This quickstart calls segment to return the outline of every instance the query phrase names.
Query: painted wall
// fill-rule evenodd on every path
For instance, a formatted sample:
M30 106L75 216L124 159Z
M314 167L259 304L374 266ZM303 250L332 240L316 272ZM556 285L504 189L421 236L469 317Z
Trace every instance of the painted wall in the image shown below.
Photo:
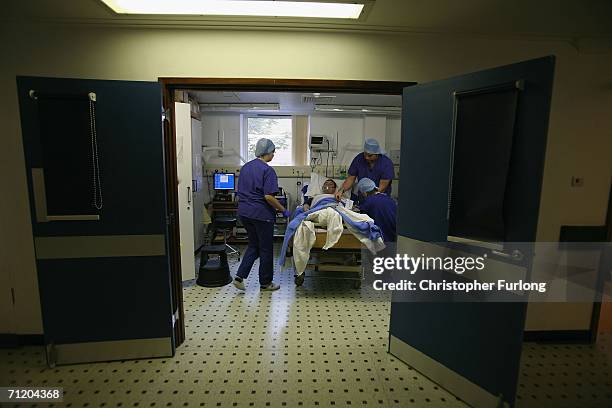
M390 154L394 150L399 150L401 143L401 119L388 118L386 124L387 128L386 133L385 148Z
M363 142L366 136L374 134L384 148L387 138L399 148L401 132L399 118L389 118L382 116L348 115L344 114L314 114L309 117L310 134L327 136L335 147L336 137L338 141L338 153L333 163L329 162L330 173L333 165L347 168L356 154L362 151ZM202 114L203 128L203 142L204 148L218 146L218 138L223 138L225 149L223 155L219 156L218 151L207 152L205 165L211 174L216 170L235 171L241 160L238 155L233 152L241 152L241 113L213 113L207 112ZM291 209L295 206L300 198L300 188L296 183L307 183L310 177L311 168L307 166L284 167L274 166L274 161L270 164L275 168L279 177L279 184L287 193ZM325 172L324 168L327 162L327 153L322 153L320 158L316 152L314 156L320 159L317 163L316 171ZM206 184L208 202L210 194ZM392 194L397 197L397 187ZM305 178L301 177L302 172L306 173Z
M337 138L339 154L336 163L348 166L355 155L362 149L364 138L364 128L366 119L363 115L347 116L343 116L323 115L317 114L310 117L310 133L314 135L324 135L333 140Z
M581 54L569 43L539 39L511 39L430 35L387 35L348 33L147 29L90 28L71 26L14 24L6 23L0 26L0 97L2 101L0 120L3 125L0 153L0 176L2 191L0 202L0 225L2 229L0 276L0 332L41 333L41 319L28 206L15 79L15 75L29 75L154 81L163 76L303 78L415 81L423 82L554 53L558 58L541 213L539 236L541 240L555 240L561 224L602 224L605 216L612 163L612 79L612 59L611 55ZM581 175L585 178L584 188L570 188L571 175ZM16 307L10 311L10 286L16 290Z
M384 148L388 144L399 148L401 135L400 122L399 118L388 118L384 116L314 114L309 117L310 135L326 135L333 144L338 138L338 154L334 164L349 165L355 154L361 151L365 137L375 137ZM207 165L240 165L240 158L231 151L240 153L241 117L240 113L211 113L207 112L202 114L203 128L203 145L207 147L218 147L218 139L223 139L226 150L221 157L216 150L206 154ZM326 158L326 154L322 155Z
M206 164L211 165L240 165L240 161L241 147L240 143L241 125L241 115L238 113L202 113L201 115L203 132L202 143L205 147L219 147L219 140L223 140L223 146L229 151L224 151L221 156L219 151L205 151L204 159Z

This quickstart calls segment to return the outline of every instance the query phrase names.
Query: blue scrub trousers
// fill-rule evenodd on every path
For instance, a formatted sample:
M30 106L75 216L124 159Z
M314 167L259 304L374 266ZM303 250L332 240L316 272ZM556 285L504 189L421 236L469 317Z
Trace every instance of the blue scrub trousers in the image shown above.
M249 244L236 275L246 280L256 259L260 257L259 276L259 282L261 286L265 286L272 282L273 276L273 245L274 225L274 221L263 221L241 216L240 219L247 232Z

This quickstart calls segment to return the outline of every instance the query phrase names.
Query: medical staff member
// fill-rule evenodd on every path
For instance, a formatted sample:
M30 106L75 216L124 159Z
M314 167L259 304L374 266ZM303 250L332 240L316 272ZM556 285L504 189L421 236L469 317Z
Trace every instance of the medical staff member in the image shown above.
M397 206L394 199L386 194L379 192L373 180L367 178L363 178L359 180L357 187L360 193L364 198L359 206L360 211L371 217L376 225L380 228L383 235L383 239L385 243L396 242L397 238L396 231Z
M377 140L369 138L364 142L364 152L357 155L353 160L348 170L348 176L340 188L336 191L336 199L340 200L343 193L351 189L356 180L360 180L364 178L368 178L374 182L378 188L378 192L390 195L392 190L391 183L394 176L394 169L392 161L386 156L384 151L380 146Z
M267 164L273 159L275 152L275 145L271 140L264 138L258 140L255 150L255 158L244 165L241 170L237 185L238 205L238 214L247 232L248 240L248 246L233 282L234 286L245 291L245 280L248 276L256 259L260 258L259 273L259 282L261 290L272 291L279 289L280 285L273 283L273 233L277 210L283 213L284 217L289 217L289 211L273 196L278 190L278 182L276 172Z

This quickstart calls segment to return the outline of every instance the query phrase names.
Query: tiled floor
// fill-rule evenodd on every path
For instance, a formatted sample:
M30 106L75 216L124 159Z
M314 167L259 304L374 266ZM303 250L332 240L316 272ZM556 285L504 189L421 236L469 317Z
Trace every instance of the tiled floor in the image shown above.
M543 345L531 343L526 343L522 355L522 368L520 376L517 403L518 407L593 408L599 407L606 408L612 407L612 333L601 333L596 346L584 345Z
M466 405L387 353L389 302L385 296L373 294L365 302L349 281L307 279L303 287L295 288L291 273L275 274L282 289L273 293L259 293L255 267L243 294L230 285L222 288L209 289L191 285L184 289L187 341L178 350L175 358L65 366L52 369L45 368L41 349L36 347L0 351L0 385L43 386L63 386L66 392L63 406L80 407L163 407L168 406L253 407L462 407ZM518 401L520 407L611 407L612 403L610 380L612 348L612 334L602 336L598 346L554 346L526 345Z

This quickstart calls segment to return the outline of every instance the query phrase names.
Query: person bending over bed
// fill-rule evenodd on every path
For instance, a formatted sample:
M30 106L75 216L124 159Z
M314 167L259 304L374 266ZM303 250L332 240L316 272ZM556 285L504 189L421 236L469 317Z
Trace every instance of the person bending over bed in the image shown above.
M337 187L337 186L336 182L332 179L327 179L323 184L322 189L322 193L320 194L331 194L331 195L335 194ZM312 203L314 197L305 197L305 201L303 207L304 212L309 210Z
M361 178L357 186L359 192L364 197L363 201L360 205L361 212L366 214L372 218L374 222L381 230L383 235L383 239L385 243L396 242L397 239L396 228L397 206L394 200L387 194L380 193L374 182L368 178Z

